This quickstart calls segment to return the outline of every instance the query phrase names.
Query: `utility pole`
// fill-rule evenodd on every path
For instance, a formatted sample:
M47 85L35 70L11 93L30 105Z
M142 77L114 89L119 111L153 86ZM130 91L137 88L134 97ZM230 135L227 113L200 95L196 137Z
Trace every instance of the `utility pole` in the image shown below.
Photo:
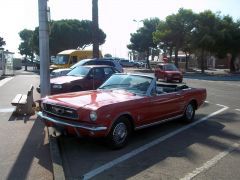
M91 32L93 32L92 36L93 42L93 58L99 58L99 32L98 15L98 0L92 0L92 17L93 29L92 27L93 31Z
M50 94L50 82L49 63L49 36L48 19L47 0L38 0L39 12L39 41L40 61L40 81L41 97L44 97Z

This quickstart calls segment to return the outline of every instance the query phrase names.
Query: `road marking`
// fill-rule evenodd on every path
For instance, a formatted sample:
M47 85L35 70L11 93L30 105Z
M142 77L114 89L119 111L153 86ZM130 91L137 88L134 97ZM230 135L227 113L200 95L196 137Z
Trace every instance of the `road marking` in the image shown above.
M209 101L204 101L205 103L209 103Z
M15 107L11 108L4 108L0 109L0 113L6 113L15 111Z
M240 109L235 109L236 111L240 111Z
M228 109L228 107L223 105L217 105L222 107L224 107L219 110L214 112L209 115L204 117L199 120L194 122L179 129L157 139L153 141L126 154L116 159L101 166L83 175L83 179L89 179L116 165L126 160L131 158L144 151L168 139L173 136L194 126L200 123L205 121L211 117L212 117Z
M239 147L239 144L238 143L234 143L231 147L224 151L220 153L214 157L210 160L203 164L204 165L200 167L195 169L193 172L188 174L184 177L179 180L189 180L196 176L205 170L206 170L212 167L213 166L219 161L226 156L231 152Z
M5 78L1 80L0 81L0 87L4 85L6 83L12 79L14 78L12 77L8 77L10 78Z

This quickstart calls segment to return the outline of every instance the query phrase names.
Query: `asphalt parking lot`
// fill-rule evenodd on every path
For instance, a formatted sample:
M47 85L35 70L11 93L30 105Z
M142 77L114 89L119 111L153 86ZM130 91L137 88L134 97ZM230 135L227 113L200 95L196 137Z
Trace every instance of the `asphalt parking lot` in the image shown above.
M240 179L240 174L239 170L240 158L239 154L240 146L240 120L240 105L239 101L240 81L240 76L200 76L195 74L194 76L185 76L184 80L189 86L196 87L203 87L207 88L208 96L204 105L196 113L196 117L194 122L190 124L185 124L177 119L173 121L153 127L135 132L131 137L128 146L121 150L113 151L107 147L102 139L91 139L71 137L61 137L52 140L59 145L55 147L48 143L46 136L46 130L41 122L37 120L35 116L26 118L25 117L13 118L11 104L9 103L16 93L24 93L30 84L38 85L40 78L36 75L25 72L10 78L0 81L1 95L0 111L1 115L1 137L2 147L0 152L1 158L1 174L4 179L9 179L18 177L21 179L52 179L52 172L55 179L75 179L235 179ZM57 155L53 151L57 147L61 156L54 159ZM51 159L53 160L53 166L52 168ZM34 94L36 99L38 95Z
M240 175L238 168L240 161L239 149L240 143L240 134L239 130L240 124L240 110L239 95L240 85L239 81L215 81L211 79L206 80L193 78L185 78L185 82L192 87L203 87L207 88L208 94L207 100L204 105L196 113L196 117L194 122L189 125L177 120L139 131L135 132L130 139L128 146L123 149L116 151L109 150L102 140L84 139L72 137L59 137L59 143L62 159L63 167L66 179L147 179L239 179Z

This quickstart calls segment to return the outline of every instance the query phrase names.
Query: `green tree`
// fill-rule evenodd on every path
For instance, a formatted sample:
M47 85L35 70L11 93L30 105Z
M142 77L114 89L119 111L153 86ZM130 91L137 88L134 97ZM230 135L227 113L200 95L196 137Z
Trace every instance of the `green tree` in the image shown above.
M128 49L137 51L137 52L146 54L147 63L147 67L151 69L149 61L150 49L152 48L156 48L157 46L158 45L153 42L153 32L155 32L158 25L160 21L158 18L150 18L152 19L147 19L143 20L143 27L139 28L136 33L131 33L131 38L130 40L131 44L127 45Z
M170 53L170 57L174 48L175 59L175 63L177 67L178 65L178 51L183 47L186 40L194 26L195 14L190 9L186 9L180 8L177 14L173 14L166 17L166 21L165 22L161 22L158 27L156 32L154 34L154 42L159 43L161 48L169 49Z
M5 46L3 45L7 45L6 44L2 37L0 37L0 47Z
M207 53L214 53L215 51L215 47L217 43L216 44L219 34L219 30L218 26L219 24L219 20L214 13L213 13L209 10L208 10L198 14L197 19L195 23L195 27L193 31L191 32L193 33L192 44L194 45L194 49L199 51L200 53L201 70L203 74L205 69L206 63L206 59L205 57Z
M223 16L222 19L219 15L218 17L220 20L218 28L218 35L217 42L215 47L215 51L218 57L226 57L227 54L231 54L231 58L229 64L230 71L233 72L235 71L234 65L234 61L237 55L239 55L240 51L240 43L239 45L240 39L240 21L234 22L231 16L226 15L228 16Z
M28 57L29 56L33 62L34 53L33 44L33 32L34 31L25 29L23 30L19 33L19 35L22 41L20 44L18 49L19 49L21 55L25 55L25 57Z
M60 20L58 21L53 21L51 24L49 40L50 54L51 55L55 55L59 52L68 49L74 49L78 48L83 49L92 44L93 44L92 35L92 21L86 20L78 21L80 20ZM34 45L34 49L37 54L39 54L39 49L38 51L39 44L39 40L38 27L36 27L34 33L33 39ZM100 29L99 28L98 34L99 44L103 44L104 43L106 38L106 34Z
M99 32L98 34L99 29L98 18L98 0L92 0L92 32L93 48L93 58L99 58L99 38L98 36Z

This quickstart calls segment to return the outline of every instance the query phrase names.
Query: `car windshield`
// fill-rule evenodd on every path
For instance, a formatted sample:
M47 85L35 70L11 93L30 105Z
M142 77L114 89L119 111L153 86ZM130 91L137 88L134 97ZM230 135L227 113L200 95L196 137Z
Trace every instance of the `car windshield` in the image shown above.
M56 64L63 65L68 64L69 55L57 55L55 61L54 59L54 64Z
M79 66L76 67L70 71L67 75L68 76L83 76L84 77L89 73L90 69L89 67Z
M169 71L178 71L178 70L174 64L168 64L164 66L164 70Z
M98 88L101 89L121 89L129 91L129 92L141 95L145 95L153 79L153 78L145 76L138 75L122 74L114 74L105 82Z
M83 59L85 60L81 60L77 63L71 66L70 68L73 69L78 66L82 66L83 65L91 59Z

